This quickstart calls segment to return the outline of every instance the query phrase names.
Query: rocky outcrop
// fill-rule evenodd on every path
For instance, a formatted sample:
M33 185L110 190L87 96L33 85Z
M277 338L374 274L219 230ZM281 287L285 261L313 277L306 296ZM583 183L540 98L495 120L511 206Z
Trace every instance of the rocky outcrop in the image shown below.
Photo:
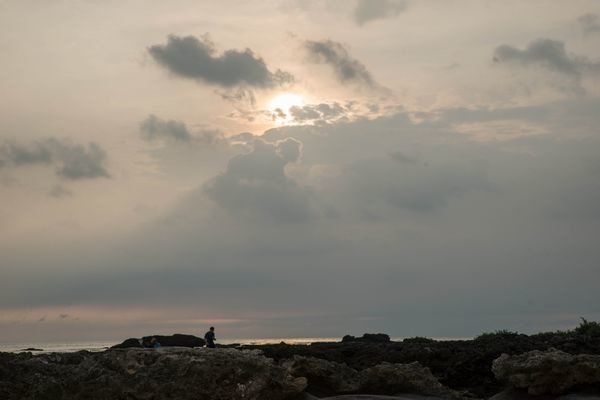
M153 340L159 343L161 347L202 347L206 344L204 339L191 335L179 334L165 336L159 335L146 336L140 339L134 338L127 339L123 342L112 347L116 349L121 348L152 348L154 344Z
M204 349L162 348L158 349L132 349L114 350L98 353L81 352L75 353L56 353L41 355L0 353L0 398L4 400L77 399L99 400L112 399L171 399L186 400L190 399L221 400L285 400L302 393L306 386L306 379L293 377L283 368L264 356L258 351L241 351L229 349Z
M309 385L308 391L312 394L322 396L327 395L349 393L355 393L360 389L361 379L359 373L346 365L317 358L295 356L290 360L285 360L282 364L294 377L306 377Z
M343 364L358 371L373 367L383 362L398 364L408 364L417 361L423 366L429 368L433 375L444 385L461 393L467 392L471 397L488 398L505 389L505 383L497 380L492 372L492 362L502 354L520 354L535 350L546 350L552 347L571 354L600 354L600 336L581 335L575 332L557 332L532 335L510 334L495 334L483 335L476 340L437 341L425 338L413 338L398 342L393 341L378 343L355 341L316 343L309 345L276 344L268 345L242 345L246 349L261 349L266 356L279 361L291 358L295 355L318 358Z
M462 397L458 394L441 384L428 368L421 366L417 361L409 364L401 364L383 363L367 369L361 372L361 392L365 393L382 394L396 394L409 393L430 396L436 396L448 399L457 399Z
M505 381L513 388L526 389L528 393L533 395L552 394L561 394L578 385L600 384L600 355L589 355L583 354L573 355L554 349L550 349L546 351L533 351L518 355L511 356L503 354L493 362L492 371L498 380Z
M381 333L371 334L373 333L366 333L361 337L356 337L349 335L345 335L342 339L342 343L355 342L378 343L386 343L391 341L389 335Z
M282 365L287 368L291 375L298 377L306 377L308 382L308 390L311 394L326 396L355 393L392 395L408 393L429 396L436 396L447 399L457 399L461 397L458 393L444 386L434 377L429 369L422 366L417 362L409 364L401 364L383 363L361 371L357 371L344 364L313 358L295 356L292 360L283 361Z

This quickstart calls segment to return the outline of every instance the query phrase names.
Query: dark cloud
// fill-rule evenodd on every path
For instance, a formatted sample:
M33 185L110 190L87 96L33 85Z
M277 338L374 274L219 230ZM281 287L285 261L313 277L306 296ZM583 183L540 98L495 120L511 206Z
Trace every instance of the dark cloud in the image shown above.
M57 142L56 146L57 158L63 163L57 167L57 174L65 178L74 180L83 179L87 179L103 177L110 177L105 168L106 153L100 146L95 143L90 143L87 148L81 145L74 145Z
M289 112L294 121L300 123L330 123L346 116L350 110L335 101L334 103L328 103L312 104L301 106L294 106L290 107Z
M298 222L308 220L311 215L309 193L286 174L285 167L288 163L297 161L301 152L301 143L293 138L288 138L274 143L265 142L261 139L256 139L251 152L235 156L229 161L226 171L215 178L205 186L204 191L215 202L235 215L241 215L253 218L273 220L283 222Z
M240 88L234 88L236 89L231 89L223 92L219 91L217 92L221 97L223 99L230 102L235 103L241 103L246 104L252 107L256 105L256 98L254 92L251 90Z
M578 21L582 29L584 34L588 35L591 34L600 33L600 17L596 14L588 13L578 17Z
M343 83L355 83L373 88L377 85L370 73L367 69L364 64L353 58L342 44L331 40L324 40L322 41L306 41L304 45L309 54L309 59L314 62L326 64L332 67L339 81Z
M47 141L43 142L37 142L27 146L12 142L5 142L0 148L0 155L3 165L15 164L15 166L39 164L50 164L53 159L53 153L51 150L50 142Z
M185 123L174 120L164 120L152 114L140 123L140 131L143 138L149 141L158 140L162 140L189 143L196 142L207 144L215 144L222 136L218 130L202 129L195 132L190 132Z
M106 152L97 144L92 142L86 147L82 145L50 138L27 145L14 142L4 143L0 149L0 159L3 159L3 165L7 166L11 165L15 167L40 164L55 165L57 175L69 180L90 179L110 176L106 169Z
M164 139L188 142L192 139L185 123L173 120L163 120L154 115L149 115L140 125L140 130L144 139L149 140Z
M542 38L529 43L526 48L522 50L509 45L504 45L498 46L495 50L493 60L497 63L519 64L524 66L533 65L537 65L563 75L578 79L582 73L589 72L600 72L600 63L590 61L587 57L568 54L564 43L556 40Z
M252 50L246 49L242 51L236 50L227 50L222 54L218 55L213 43L208 38L199 39L193 36L180 37L175 35L170 35L166 45L154 45L149 47L148 51L155 61L171 72L182 77L199 80L208 83L228 88L238 86L246 86L262 88L274 87L281 84L290 82L294 79L289 73L279 70L271 72L262 58L255 55Z
M406 1L402 0L358 0L354 12L354 21L359 25L363 25L371 21L379 19L396 17L398 15L406 9Z

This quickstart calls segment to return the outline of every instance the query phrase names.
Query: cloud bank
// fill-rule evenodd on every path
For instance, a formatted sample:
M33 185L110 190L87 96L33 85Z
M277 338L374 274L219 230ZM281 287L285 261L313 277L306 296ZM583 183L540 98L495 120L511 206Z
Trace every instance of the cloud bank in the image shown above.
M175 75L227 88L238 86L247 86L259 88L269 88L293 81L292 74L279 70L271 72L263 59L255 55L253 51L249 49L241 50L227 50L219 56L213 43L206 38L200 39L193 36L180 37L175 35L170 35L165 45L152 45L147 50L154 60L160 65Z
M375 20L388 18L392 18L397 16L406 9L406 1L402 0L358 0L353 14L354 20L359 26Z
M23 144L15 142L5 142L0 148L0 166L17 168L29 165L54 165L56 174L63 178L70 180L75 180L111 177L106 168L106 152L96 143L89 143L87 147L66 141L51 138L28 144Z
M309 59L314 62L329 65L333 70L336 76L341 83L353 83L373 88L377 86L375 81L365 65L351 56L347 50L341 43L330 40L323 40L321 41L305 41L304 46L308 53Z
M497 47L494 52L494 61L498 63L524 65L522 66L536 65L569 77L578 78L584 73L589 72L595 73L600 72L600 62L593 62L584 56L572 55L567 53L564 42L550 39L542 38L529 43L525 49L521 49L508 45L502 45Z

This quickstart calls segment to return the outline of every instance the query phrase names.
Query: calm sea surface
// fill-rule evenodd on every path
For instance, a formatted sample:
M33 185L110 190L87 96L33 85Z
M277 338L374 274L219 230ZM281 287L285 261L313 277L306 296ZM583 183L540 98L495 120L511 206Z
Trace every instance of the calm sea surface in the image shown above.
M110 341L96 341L94 342L51 343L29 343L7 344L0 343L0 352L21 352L29 348L41 349L41 351L34 351L34 353L61 352L73 352L82 350L93 351L102 351L120 342ZM240 339L223 339L218 341L218 343L225 344L275 344L283 342L290 344L304 344L306 345L317 342L338 342L342 339L338 337L334 338L280 338L250 339L246 338ZM452 338L445 337L441 338L433 338L436 340L467 340L471 338ZM402 341L404 338L399 337L391 339L395 341Z

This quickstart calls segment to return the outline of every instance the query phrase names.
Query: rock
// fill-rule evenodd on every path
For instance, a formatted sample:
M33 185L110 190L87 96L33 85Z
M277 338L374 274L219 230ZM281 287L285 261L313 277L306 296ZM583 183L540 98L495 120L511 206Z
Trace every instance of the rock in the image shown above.
M384 362L361 372L361 393L386 394L396 394L409 393L430 396L436 396L448 399L456 399L461 398L460 394L442 385L429 369L416 362L408 364L393 364Z
M347 365L316 358L310 357L293 356L293 359L284 361L282 364L293 377L306 377L308 382L308 391L313 394L323 396L337 394L356 392L360 387L360 377L358 372Z
M20 351L27 352L35 352L44 351L43 349L30 347L29 348L23 349Z
M423 396L408 394L400 396L390 396L368 395L348 395L331 397L320 399L321 400L442 400L441 398L435 397Z
M157 335L147 336L140 339L134 338L127 339L123 342L111 347L115 349L122 348L149 348L153 347L151 342L153 338L160 343L161 347L203 347L206 343L204 339L191 335L179 334L169 335L170 336Z
M504 354L493 361L492 370L496 379L507 382L511 387L519 389L526 389L528 393L533 395L552 394L561 394L578 385L600 384L600 355L589 355L585 354L573 355L554 349L543 351L533 351L518 355L511 356Z
M195 400L199 399L264 400L285 400L301 394L306 386L306 379L293 377L283 368L264 356L258 351L242 351L231 349L205 349L162 348L158 349L115 349L99 353L82 352L72 353L55 353L43 355L0 353L0 398L4 400L73 399L101 400L110 399L162 399Z
M514 389L508 389L491 397L489 400L600 400L600 392L595 393L587 392L576 392L558 396L556 395L532 395L527 393L527 391Z
M381 343L386 343L391 341L389 335L381 333L372 334L370 333L366 333L362 335L364 336L358 338L350 335L345 335L342 339L342 343L355 342Z

